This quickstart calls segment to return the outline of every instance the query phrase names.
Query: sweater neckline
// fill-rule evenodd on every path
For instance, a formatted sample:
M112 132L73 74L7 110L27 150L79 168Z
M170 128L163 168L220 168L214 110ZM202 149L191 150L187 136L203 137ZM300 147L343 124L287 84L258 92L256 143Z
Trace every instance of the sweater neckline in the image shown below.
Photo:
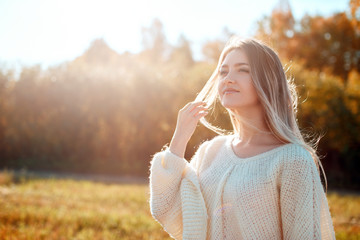
M236 164L237 163L241 163L258 159L263 158L269 155L279 151L289 146L293 145L293 143L288 143L274 148L258 154L252 156L246 157L241 157L237 155L236 154L233 149L232 144L233 140L235 137L235 135L229 135L225 143L227 151L229 152L233 160L234 158Z

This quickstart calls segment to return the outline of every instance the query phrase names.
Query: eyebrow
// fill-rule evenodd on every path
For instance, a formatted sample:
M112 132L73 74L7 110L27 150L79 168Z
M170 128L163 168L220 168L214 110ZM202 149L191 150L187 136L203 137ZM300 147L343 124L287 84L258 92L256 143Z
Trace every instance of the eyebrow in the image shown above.
M246 63L237 63L233 65L235 66L239 66L246 65L250 65ZM228 65L227 64L223 64L223 65L220 66L222 67L228 67Z

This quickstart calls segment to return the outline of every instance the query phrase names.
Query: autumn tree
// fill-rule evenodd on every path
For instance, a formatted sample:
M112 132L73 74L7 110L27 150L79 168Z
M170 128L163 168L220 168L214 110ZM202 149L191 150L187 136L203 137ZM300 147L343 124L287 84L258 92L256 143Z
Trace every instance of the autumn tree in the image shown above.
M177 116L179 109L195 98L215 69L223 46L231 34L224 33L218 38L205 42L203 46L205 61L198 61L192 58L191 41L181 35L175 45L168 44L162 29L162 24L159 22L147 28L143 51L136 53L118 53L109 46L104 39L95 39L82 55L71 61L43 70L38 66L24 67L17 78L10 72L0 71L0 167L19 168L42 170L147 176L149 161L152 155L170 141L176 126ZM302 129L312 128L316 132L326 132L320 143L321 153L327 153L324 167L330 169L328 179L332 186L350 185L360 179L354 169L358 169L360 141L359 126L360 76L358 71L352 67L346 85L342 78L322 69L308 67L308 57L294 58L291 68L300 97L298 121ZM288 44L294 41L304 41L303 36L314 34L315 39L323 37L324 32L313 22L299 27L294 26L294 36L290 36L288 31L292 25L285 25L278 36L289 40ZM199 124L188 145L185 156L189 160L202 140L213 138L216 134ZM228 130L232 128L226 110L217 102L216 111L212 111L205 117L212 123ZM288 45L289 49L286 53L306 51L313 51L305 48L292 48ZM319 18L321 27L326 25L327 18ZM327 28L323 31L329 32L333 40L331 29ZM323 51L321 44L314 46ZM330 43L326 48L334 48ZM313 40L316 44L321 40Z
M357 34L360 34L360 20L359 22L360 16L360 11L359 13L360 7L360 0L350 0L349 5L350 5L351 21L352 24L355 29Z
M141 31L142 35L143 55L147 56L148 59L153 62L160 62L167 58L167 57L169 53L169 45L166 39L166 37L163 30L163 26L162 22L158 19L157 18L152 21L152 22L150 26L146 27L142 27Z
M193 65L194 64L194 60L192 55L191 44L189 40L182 34L181 34L178 40L178 44L172 48L170 55L169 62L176 65L180 69L185 69Z
M256 34L258 38L265 40L269 44L277 50L281 56L289 58L291 55L289 51L289 45L293 45L292 40L295 33L295 22L289 2L286 0L281 0L273 10L270 16L264 16L262 20L258 21L258 29Z
M275 8L270 16L264 18L258 22L258 27L257 36L268 42L278 51L282 58L300 61L305 64L305 68L321 70L340 76L345 83L351 70L360 71L360 35L356 29L357 23L360 21L356 15L351 20L345 12L338 13L328 17L306 15L298 22L294 21L290 7L284 8ZM353 3L352 12L356 11L356 4Z
M227 27L223 27L221 35L219 38L205 42L202 47L202 53L206 61L212 63L217 63L219 59L221 53L224 48L226 43L234 34L234 33L230 31Z

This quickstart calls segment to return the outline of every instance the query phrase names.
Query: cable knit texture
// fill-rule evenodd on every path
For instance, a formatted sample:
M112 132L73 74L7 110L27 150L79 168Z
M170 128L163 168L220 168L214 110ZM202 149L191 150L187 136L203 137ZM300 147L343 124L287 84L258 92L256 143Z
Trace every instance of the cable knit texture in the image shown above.
M174 239L209 239L213 240L228 239L289 239L293 240L298 239L304 240L309 239L335 239L335 234L327 200L316 166L309 152L300 145L292 144L287 144L252 157L240 158L234 153L231 143L234 135L218 136L209 141L202 143L192 158L190 162L172 153L168 148L155 154L151 162L150 173L150 208L153 216Z

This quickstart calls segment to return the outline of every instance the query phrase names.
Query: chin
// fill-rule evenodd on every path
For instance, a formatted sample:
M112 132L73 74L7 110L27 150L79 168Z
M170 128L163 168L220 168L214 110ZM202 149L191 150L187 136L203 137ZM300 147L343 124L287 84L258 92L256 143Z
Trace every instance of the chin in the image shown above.
M233 110L239 107L238 104L232 103L228 101L221 101L222 106L228 109L229 109Z

